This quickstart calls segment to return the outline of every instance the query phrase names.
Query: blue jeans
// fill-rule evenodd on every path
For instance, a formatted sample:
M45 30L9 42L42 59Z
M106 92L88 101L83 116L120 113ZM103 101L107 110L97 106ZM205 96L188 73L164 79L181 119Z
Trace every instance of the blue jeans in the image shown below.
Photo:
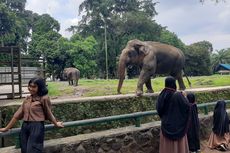
M44 137L44 130L45 132L44 126L44 122L30 121L24 121L21 130L20 137L21 153L42 153L43 149Z

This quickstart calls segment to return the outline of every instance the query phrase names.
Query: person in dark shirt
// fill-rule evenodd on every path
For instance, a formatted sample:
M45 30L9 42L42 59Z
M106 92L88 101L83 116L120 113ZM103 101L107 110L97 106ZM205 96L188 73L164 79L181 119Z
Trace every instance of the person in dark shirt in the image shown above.
M160 141L159 152L162 153L189 153L189 150L187 138L187 132L189 120L190 112L190 105L187 99L183 94L182 92L177 92L176 89L176 82L175 78L171 77L167 77L165 80L165 87L161 92L158 98L156 105L156 109L161 119L161 124Z
M228 115L226 111L226 103L224 100L219 100L215 106L213 116L213 126L212 130L208 143L208 147L212 149L216 149L221 151L225 151L229 150L228 148L229 140L230 142L229 127L229 119Z
M52 113L51 108L51 103L49 97L47 96L48 92L44 80L41 78L37 78L37 77L31 79L28 84L28 89L31 95L27 97L14 115L10 122L8 124L5 128L0 128L0 132L5 132L12 128L17 121L19 120L23 120L23 123L21 128L20 137L21 152L24 153L42 153L44 140L44 122L45 120L49 120L57 127L64 127L62 122L57 121Z
M192 93L188 93L187 96L187 98L191 105L191 111L190 122L187 134L188 141L189 147L190 152L192 153L196 153L200 152L200 137L199 139L200 125L198 115L198 110L197 108L195 95Z

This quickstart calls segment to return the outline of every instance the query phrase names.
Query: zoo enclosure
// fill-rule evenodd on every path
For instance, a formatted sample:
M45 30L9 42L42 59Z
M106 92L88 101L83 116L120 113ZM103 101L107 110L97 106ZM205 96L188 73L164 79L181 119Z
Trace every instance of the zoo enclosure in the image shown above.
M34 58L22 58L21 56L21 52L19 47L12 46L10 47L0 47L0 55L4 57L5 56L4 60L1 59L0 64L0 75L0 88L5 88L0 91L0 98L11 98L13 99L17 97L21 99L23 92L22 88L24 84L28 84L27 83L32 77L39 76L45 78L45 62L44 58L38 58L40 59ZM31 63L33 63L35 62L41 65L42 66L36 67L24 67ZM7 90L7 89L11 89L12 90ZM5 91L4 93L1 91Z

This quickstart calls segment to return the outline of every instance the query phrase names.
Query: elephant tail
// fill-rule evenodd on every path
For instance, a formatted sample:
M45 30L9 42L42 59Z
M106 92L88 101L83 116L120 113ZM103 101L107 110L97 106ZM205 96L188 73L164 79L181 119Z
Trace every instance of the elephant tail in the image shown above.
M191 87L191 83L186 74L184 70L183 68L183 70L184 74L188 82L189 86L190 87Z

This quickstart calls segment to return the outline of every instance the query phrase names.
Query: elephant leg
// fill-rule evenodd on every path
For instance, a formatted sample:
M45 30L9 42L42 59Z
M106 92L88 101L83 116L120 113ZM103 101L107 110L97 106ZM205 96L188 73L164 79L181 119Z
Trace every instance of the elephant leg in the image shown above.
M69 84L70 86L71 84L71 80L68 80Z
M149 79L150 81L150 73L151 72L147 71L142 70L140 74L137 86L136 94L137 96L141 96L143 93L143 86Z
M75 84L77 87L78 85L78 79L74 80L76 81Z
M154 92L152 88L151 82L151 78L147 80L145 84L147 89L147 93L153 93Z
M176 77L177 80L179 85L179 90L185 90L186 88L184 84L183 78L182 71L178 73Z

